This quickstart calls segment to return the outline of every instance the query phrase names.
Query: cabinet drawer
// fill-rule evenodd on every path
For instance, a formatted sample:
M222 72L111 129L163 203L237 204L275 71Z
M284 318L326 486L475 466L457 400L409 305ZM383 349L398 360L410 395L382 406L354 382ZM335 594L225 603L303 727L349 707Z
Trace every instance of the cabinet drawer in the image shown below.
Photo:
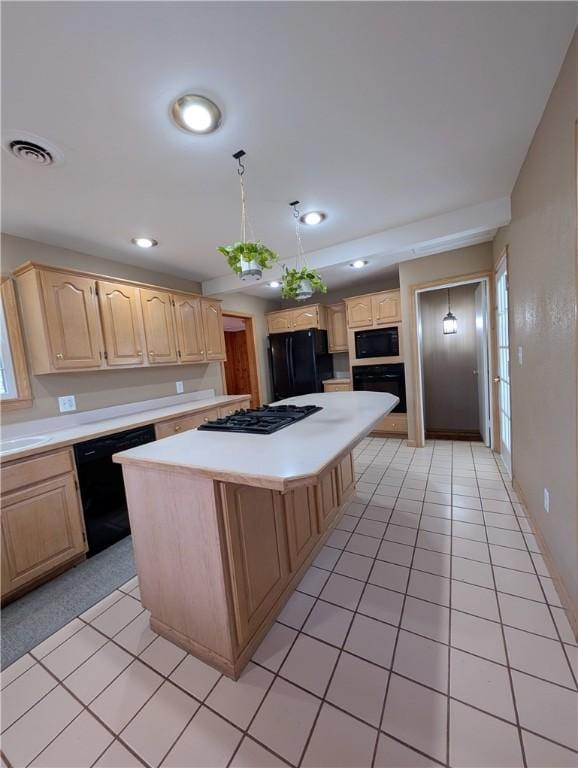
M383 418L376 427L372 431L379 432L407 434L408 429L407 422L407 414L401 413L396 414L391 414Z
M59 475L74 471L74 462L71 448L54 453L46 454L28 459L24 459L1 467L0 473L2 492L4 494Z
M348 383L330 383L324 382L324 391L326 392L349 391L351 391L351 385Z
M218 409L218 417L222 418L230 415L241 409L246 409L250 408L250 400L248 399L230 405L222 406Z
M184 432L196 428L205 422L218 418L218 410L215 408L175 419L158 423L155 426L156 439L160 439Z

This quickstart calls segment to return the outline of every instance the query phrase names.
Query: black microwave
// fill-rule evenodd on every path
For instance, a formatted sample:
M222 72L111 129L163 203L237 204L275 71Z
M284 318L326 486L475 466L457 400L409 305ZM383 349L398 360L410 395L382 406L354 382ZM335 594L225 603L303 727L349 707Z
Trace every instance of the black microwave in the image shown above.
M398 327L394 326L380 329L366 330L355 331L355 354L357 359L384 357L395 357L399 356L399 331Z

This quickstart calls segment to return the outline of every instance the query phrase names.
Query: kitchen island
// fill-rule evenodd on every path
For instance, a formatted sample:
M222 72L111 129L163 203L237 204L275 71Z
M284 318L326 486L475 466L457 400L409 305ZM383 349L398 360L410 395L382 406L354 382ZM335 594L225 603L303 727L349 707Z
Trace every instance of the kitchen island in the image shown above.
M151 614L152 629L236 680L308 567L336 525L345 503L354 492L353 448L399 401L393 395L371 392L335 392L284 399L283 404L322 406L321 410L288 427L269 435L194 430L116 454L113 460L122 464L142 602Z

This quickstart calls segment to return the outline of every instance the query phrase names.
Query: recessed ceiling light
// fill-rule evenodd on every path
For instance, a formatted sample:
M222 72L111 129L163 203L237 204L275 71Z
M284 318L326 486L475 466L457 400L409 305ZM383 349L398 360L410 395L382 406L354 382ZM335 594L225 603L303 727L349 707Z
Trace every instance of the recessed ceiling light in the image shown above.
M356 260L350 264L350 267L357 269L358 269L362 268L366 266L368 262L365 260Z
M326 214L322 212L316 211L312 211L304 214L300 217L301 222L305 224L310 226L314 226L319 224L326 218Z
M275 280L268 283L269 287L273 288L277 288L280 287L281 283L278 281Z
M146 237L133 237L131 240L132 243L141 248L147 249L154 247L158 245L158 241L152 238Z
M203 96L195 94L186 94L174 102L171 111L172 116L176 124L181 128L189 132L197 134L206 134L215 130L219 127L222 117L219 107L211 100Z

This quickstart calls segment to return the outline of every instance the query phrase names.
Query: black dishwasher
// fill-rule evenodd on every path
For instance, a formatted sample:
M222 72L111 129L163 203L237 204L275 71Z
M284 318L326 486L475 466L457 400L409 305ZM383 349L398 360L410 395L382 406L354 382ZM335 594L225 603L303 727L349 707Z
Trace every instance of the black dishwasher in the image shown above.
M89 550L88 557L92 556L130 534L130 528L121 465L112 462L112 455L117 453L155 440L154 426L150 425L144 427L102 437L76 444L74 448Z

